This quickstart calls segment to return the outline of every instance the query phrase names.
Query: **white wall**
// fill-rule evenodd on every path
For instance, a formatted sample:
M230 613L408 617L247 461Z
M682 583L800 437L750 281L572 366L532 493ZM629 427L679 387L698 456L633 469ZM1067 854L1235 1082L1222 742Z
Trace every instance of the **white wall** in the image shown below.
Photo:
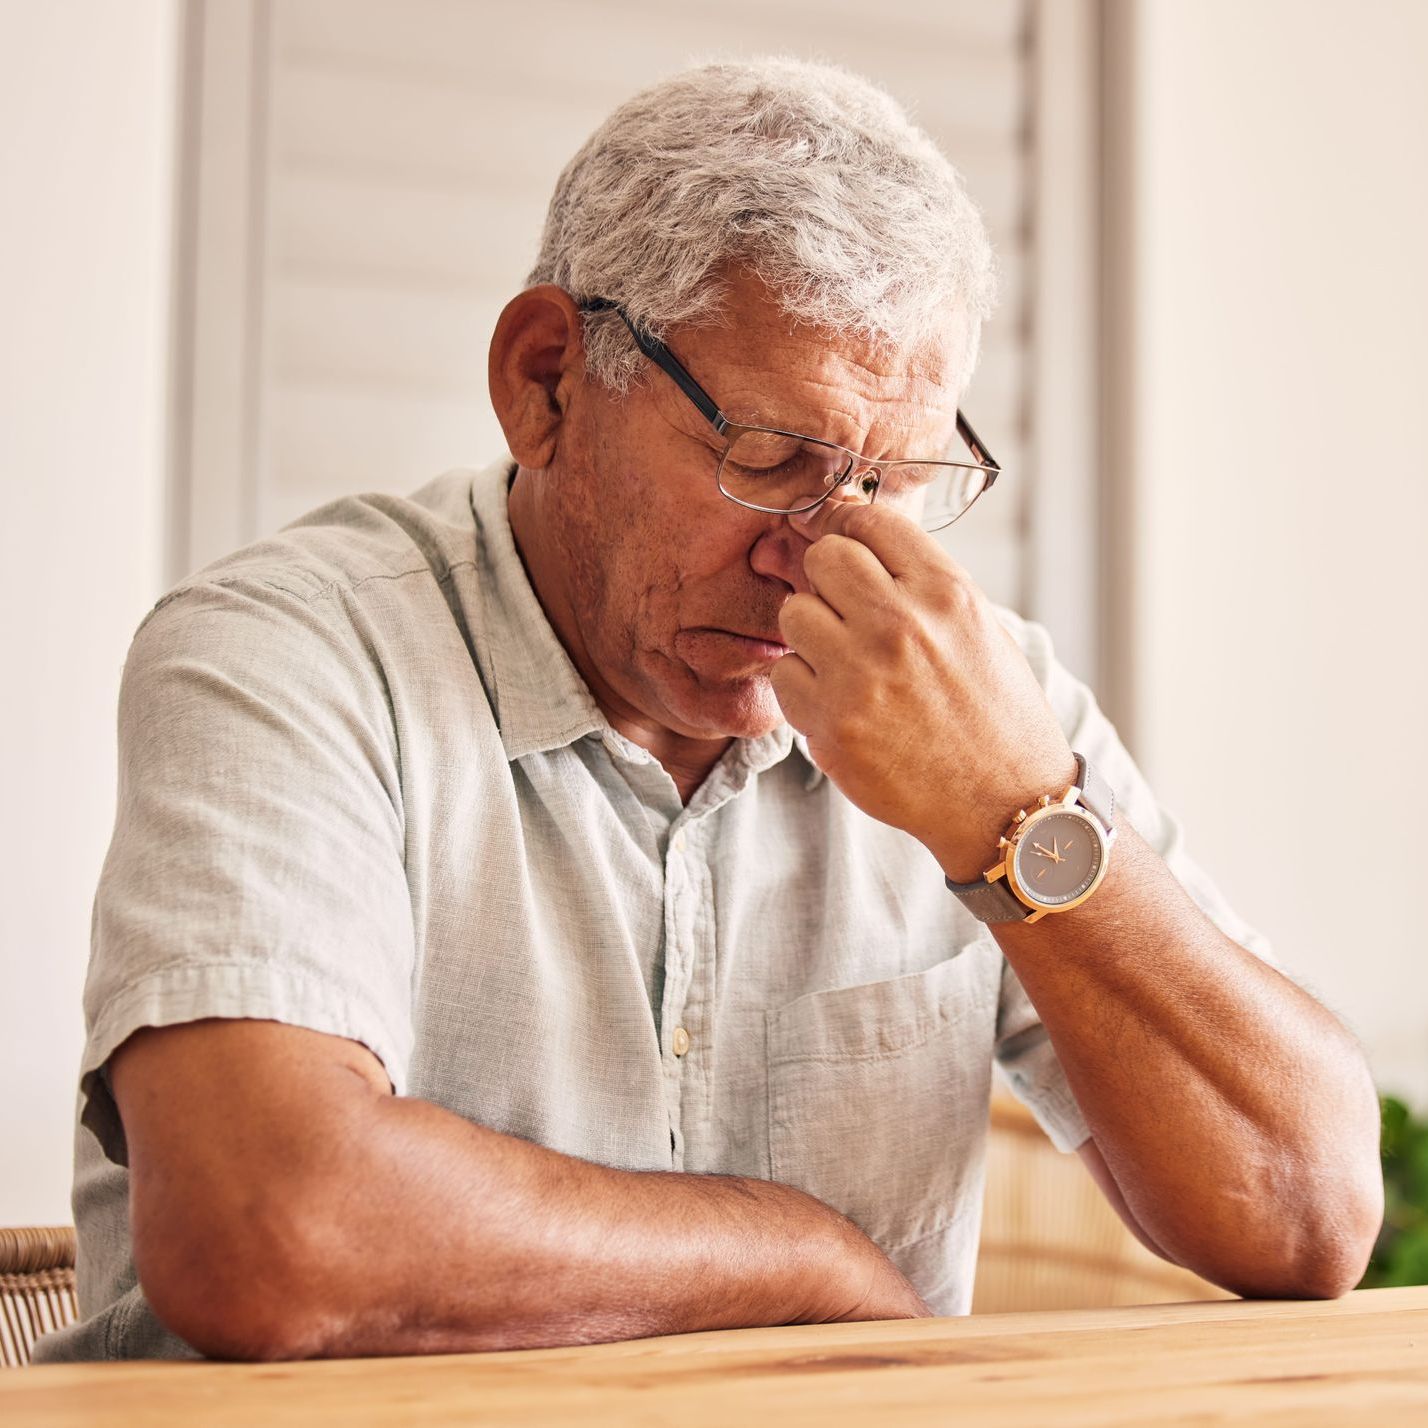
M0 635L4 692L0 704L5 803L0 852L0 1224L68 1223L74 1097L82 1027L79 999L88 952L89 907L114 812L114 697L131 630L158 592L162 562L166 372L176 21L176 0L127 0L124 5L47 0L0 8L0 396Z
M1365 1040L1381 1084L1428 1102L1428 938L1424 928L1428 846L1416 832L1428 791L1428 650L1424 603L1428 497L1428 107L1428 7L1417 0L1197 0L1197 4L1140 3L1131 14L1134 133L1131 411L1138 604L1131 655L1137 752L1143 767L1233 902Z

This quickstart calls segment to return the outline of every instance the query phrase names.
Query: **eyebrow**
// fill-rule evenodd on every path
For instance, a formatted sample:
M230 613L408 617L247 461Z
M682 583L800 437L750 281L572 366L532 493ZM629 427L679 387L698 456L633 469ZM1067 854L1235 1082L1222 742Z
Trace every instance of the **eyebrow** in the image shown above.
M746 419L727 412L731 424L758 426L780 430L809 440L825 442L851 452L864 461L871 463L893 460L952 460L958 449L960 435L955 429L950 437L943 440L937 453L926 450L903 456L899 447L894 447L892 453L869 456L865 450L856 448L809 430L799 424L786 422L758 408L752 408L752 414Z

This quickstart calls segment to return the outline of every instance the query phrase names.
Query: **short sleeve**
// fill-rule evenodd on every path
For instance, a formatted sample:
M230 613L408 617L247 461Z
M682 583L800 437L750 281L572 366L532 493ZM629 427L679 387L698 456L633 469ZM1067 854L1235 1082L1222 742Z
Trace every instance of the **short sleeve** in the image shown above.
M85 990L86 1041L81 1069L82 1119L113 1162L128 1163L123 1131L103 1073L111 1053L135 1030L211 1017L271 1019L360 1041L380 1058L397 1093L402 1095L411 1048L412 912L404 865L404 831L396 735L379 663L339 587L298 592L251 579L185 586L161 602L139 628L126 659L119 700L117 818L93 907L91 955Z
M1207 874L1188 853L1183 825L1157 798L1088 687L1057 660L1046 627L1003 606L994 606L999 618L1023 650L1071 746L1099 770L1116 794L1117 808L1151 848L1155 850L1201 910L1229 938L1275 968L1279 966L1268 940L1233 910ZM1054 1143L1065 1152L1076 1148L1090 1135L1041 1020L1009 964L1004 962L995 1055L1015 1094L1027 1105Z

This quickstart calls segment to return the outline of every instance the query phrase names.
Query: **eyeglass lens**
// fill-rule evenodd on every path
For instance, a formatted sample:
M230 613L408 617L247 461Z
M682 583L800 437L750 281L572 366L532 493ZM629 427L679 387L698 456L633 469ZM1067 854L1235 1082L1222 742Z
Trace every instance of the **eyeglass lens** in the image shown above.
M771 511L793 511L809 508L842 483L857 463L844 449L809 438L754 428L737 433L725 453L719 471L719 484L726 495L744 504ZM930 462L871 466L882 478L875 488L878 501L902 510L929 531L946 526L963 514L986 486L986 472L975 467ZM959 451L955 459L973 460L969 451L964 459Z

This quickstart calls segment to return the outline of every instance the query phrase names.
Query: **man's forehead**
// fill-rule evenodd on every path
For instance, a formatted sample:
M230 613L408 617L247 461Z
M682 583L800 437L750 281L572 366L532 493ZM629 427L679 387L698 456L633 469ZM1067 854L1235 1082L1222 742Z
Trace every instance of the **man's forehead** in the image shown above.
M832 333L793 319L762 284L732 287L719 324L689 331L681 345L705 367L713 393L732 420L793 422L801 410L811 416L831 412L881 426L914 428L952 423L965 381L966 321L950 312L932 338L911 348L849 335Z

